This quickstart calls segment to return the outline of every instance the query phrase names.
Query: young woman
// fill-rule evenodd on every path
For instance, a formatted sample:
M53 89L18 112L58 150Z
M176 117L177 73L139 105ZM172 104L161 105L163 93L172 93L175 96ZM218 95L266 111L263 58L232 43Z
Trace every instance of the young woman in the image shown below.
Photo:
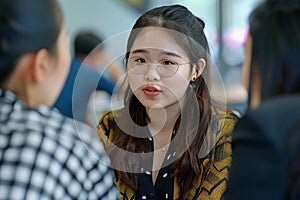
M125 56L129 84L125 97L123 109L105 114L100 121L98 127L98 135L106 146L112 161L112 165L115 171L117 185L121 193L121 199L220 199L225 190L231 158L231 132L237 118L231 113L221 109L215 104L210 94L208 83L210 67L208 42L204 33L205 23L180 4L155 8L142 15L134 25L128 40L126 58Z
M249 109L245 116L239 121L233 134L233 161L230 175L228 191L225 199L233 200L264 199L292 200L300 199L300 111L300 34L300 0L267 0L254 9L250 16L250 29L248 38L245 46L246 60L243 67L243 74L242 78L243 82L248 89L249 97Z
M64 117L55 110L50 108L59 94L69 69L70 62L68 48L68 38L61 10L55 0L1 0L0 5L0 141L0 193L1 199L105 199L117 199L118 193L113 183L113 176L108 167L102 164L91 156L84 147L82 140L78 137L78 133L85 135L95 134L87 127L82 124L75 126L73 120ZM102 149L96 148L102 158L108 158ZM88 141L90 146L99 147L99 144Z

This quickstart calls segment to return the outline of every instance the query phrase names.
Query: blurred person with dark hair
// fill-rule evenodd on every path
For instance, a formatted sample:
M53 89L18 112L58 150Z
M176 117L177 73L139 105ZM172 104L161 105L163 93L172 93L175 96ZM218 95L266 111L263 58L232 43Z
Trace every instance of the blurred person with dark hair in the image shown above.
M122 71L117 63L118 62L112 62L111 58L108 54L105 49L104 42L102 38L94 33L95 32L87 31L83 31L79 33L78 33L75 39L74 44L75 57L77 58L81 58L83 60L87 58L89 60L87 62L87 67L93 67L98 70L104 72L104 76L109 79L116 83L118 82L122 75ZM100 69L106 67L107 64L110 64L107 67L107 71L105 71L106 69ZM93 55L89 55L91 53ZM93 52L91 51L96 50ZM87 57L89 54L88 58Z
M105 67L101 64L108 58L105 53L103 48L102 39L93 33L86 31L78 33L74 41L74 46L75 54L73 59L71 63L71 68L64 86L54 106L64 115L75 119L84 122L88 122L88 118L87 114L89 101L92 93L96 91L104 91L111 95L113 94L115 87L115 81L120 78L120 75L116 72L114 76L114 80L110 79L98 70L99 66ZM110 65L108 69L114 69L114 71L117 71L117 67L115 64L111 67Z
M30 200L45 199L117 199L118 193L113 181L113 175L109 167L100 162L100 159L104 161L109 159L97 141L91 139L95 132L85 125L79 122L75 128L74 121L65 117L55 110L50 108L55 101L63 85L69 69L70 63L68 44L68 38L62 12L56 0L0 0L0 7L0 199L26 199ZM78 136L79 133L85 136L84 140ZM89 146L89 153L83 143ZM92 153L98 156L92 158Z
M229 180L229 184L225 199L231 200L264 199L280 200L291 199L296 200L300 199L300 78L300 0L267 0L256 7L252 12L249 19L250 29L245 48L246 59L243 67L242 78L242 82L248 90L248 99L249 109L245 116L238 122L233 134L233 160Z

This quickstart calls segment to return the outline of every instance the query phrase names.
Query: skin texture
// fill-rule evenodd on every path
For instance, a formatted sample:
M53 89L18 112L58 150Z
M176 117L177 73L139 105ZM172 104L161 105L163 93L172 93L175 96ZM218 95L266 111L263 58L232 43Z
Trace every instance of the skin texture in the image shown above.
M177 101L182 99L189 84L192 79L192 76L197 76L195 68L191 74L190 69L190 64L182 64L189 62L187 56L183 50L165 30L160 28L147 28L142 31L136 39L132 47L130 57L145 59L148 62L155 63L160 60L164 60L176 63L181 64L176 74L170 77L164 77L160 76L155 67L155 65L152 65L145 74L135 74L130 71L130 65L128 75L130 86L135 95L146 108L157 107L163 107L166 109L169 107L176 106ZM160 91L158 95L153 98L145 95L142 89L147 86L151 86L156 88ZM167 53L171 53L174 55L167 55Z
M7 81L4 87L5 88L14 92L22 99L29 108L34 108L41 104L52 106L60 92L62 88L69 70L70 62L70 57L68 47L68 38L65 26L63 25L60 32L58 39L57 40L56 51L53 55L45 49L41 49L35 53L29 53L22 56L18 62L15 70Z

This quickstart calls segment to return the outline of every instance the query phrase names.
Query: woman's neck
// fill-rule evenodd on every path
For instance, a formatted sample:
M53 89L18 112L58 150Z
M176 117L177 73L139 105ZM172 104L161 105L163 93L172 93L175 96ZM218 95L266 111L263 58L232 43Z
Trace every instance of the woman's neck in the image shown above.
M152 136L154 136L160 133L164 133L168 132L171 133L173 129L173 127L178 118L180 114L180 108L179 106L176 108L172 107L172 109L168 108L150 108L146 109L146 110L148 117L150 123L148 124L150 132L151 132Z
M174 125L176 121L180 114L180 106L176 106L176 108L172 107L172 109L170 108L154 108L146 109L146 110L148 117L150 123L148 124L149 130L154 140L153 141L154 150L152 172L153 170L152 179L153 185L155 185L159 170L162 166L163 162L171 141L173 130Z

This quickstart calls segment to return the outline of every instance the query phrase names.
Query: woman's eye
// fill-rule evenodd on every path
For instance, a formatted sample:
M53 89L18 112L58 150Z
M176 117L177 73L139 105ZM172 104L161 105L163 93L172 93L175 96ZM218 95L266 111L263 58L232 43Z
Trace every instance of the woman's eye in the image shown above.
M165 60L161 62L163 65L175 65L175 63L171 61Z
M137 58L136 60L135 58L135 62L141 63L145 63L146 62L145 59L141 58Z

